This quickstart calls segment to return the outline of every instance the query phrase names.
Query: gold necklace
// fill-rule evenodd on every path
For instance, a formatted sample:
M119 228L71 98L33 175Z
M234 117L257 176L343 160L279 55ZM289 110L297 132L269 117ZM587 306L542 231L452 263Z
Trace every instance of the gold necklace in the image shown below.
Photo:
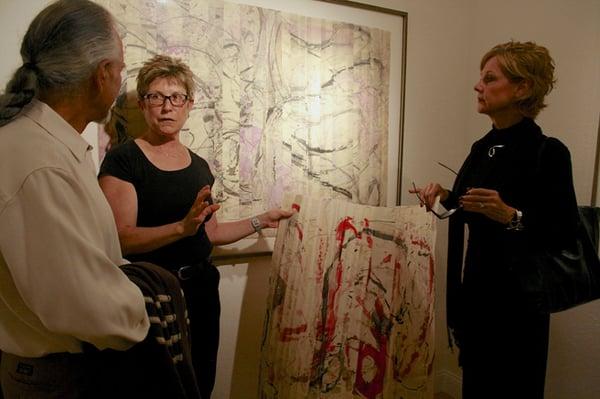
M183 154L180 150L181 147L177 147L177 149L175 152L171 153L163 150L158 147L154 147L158 153L167 157L172 158L180 158Z

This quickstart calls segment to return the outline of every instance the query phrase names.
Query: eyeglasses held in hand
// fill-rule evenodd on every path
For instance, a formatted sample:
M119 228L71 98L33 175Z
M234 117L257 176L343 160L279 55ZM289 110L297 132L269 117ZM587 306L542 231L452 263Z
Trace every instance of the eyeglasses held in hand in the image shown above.
M179 93L174 93L170 96L166 96L160 93L147 93L143 98L148 102L150 106L163 106L168 98L172 106L176 107L180 107L184 105L187 101L189 97L185 94Z
M427 209L435 216L439 219L444 219L448 218L461 208L460 204L458 207L454 208L451 209L441 213L437 212L433 209L428 207ZM415 183L413 182L412 184L414 193L420 202L421 205L426 205L424 200L422 198L417 190Z

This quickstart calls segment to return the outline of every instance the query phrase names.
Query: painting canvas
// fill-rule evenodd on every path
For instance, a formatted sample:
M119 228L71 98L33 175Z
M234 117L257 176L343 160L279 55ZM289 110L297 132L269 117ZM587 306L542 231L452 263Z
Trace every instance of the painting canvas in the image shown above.
M377 28L292 14L260 7L212 0L141 1L137 0L96 0L117 16L124 44L127 69L126 91L135 91L135 78L143 62L157 54L167 54L181 59L191 67L197 87L193 109L181 137L183 143L207 160L216 179L213 191L215 199L221 206L220 215L223 220L240 219L281 204L283 194L291 190L309 195L343 199L361 204L384 205L387 196L388 108L390 65L390 33Z
M404 399L433 398L432 371L434 352L434 222L432 216L419 206L397 207L373 207L332 199L326 200L287 195L283 204L298 211L293 217L280 225L273 254L271 284L262 346L259 397L264 399L303 398L361 398Z

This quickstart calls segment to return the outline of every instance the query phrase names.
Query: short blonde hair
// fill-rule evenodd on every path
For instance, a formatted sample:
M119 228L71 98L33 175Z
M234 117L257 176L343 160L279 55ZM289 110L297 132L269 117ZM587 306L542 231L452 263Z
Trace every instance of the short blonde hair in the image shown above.
M137 76L137 93L140 100L147 94L150 85L156 78L170 78L174 79L183 85L186 89L186 93L190 99L194 99L195 85L192 71L186 64L179 59L164 55L157 55L144 63Z
M544 107L548 106L544 102L545 96L549 94L553 88L556 81L554 77L555 66L554 61L550 55L548 49L533 42L519 42L511 41L509 42L497 45L487 52L483 57L480 64L481 71L487 62L495 56L498 61L501 69L505 76L512 82L516 83L526 81L530 84L531 91L528 96L518 101L516 105L523 115L534 119Z

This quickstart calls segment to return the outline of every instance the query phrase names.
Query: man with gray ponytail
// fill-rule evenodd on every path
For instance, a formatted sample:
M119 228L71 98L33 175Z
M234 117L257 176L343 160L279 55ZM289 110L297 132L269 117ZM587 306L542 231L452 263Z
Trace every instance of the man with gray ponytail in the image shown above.
M124 66L122 45L110 12L88 0L60 0L51 4L37 15L29 27L21 46L22 66L17 69L0 99L0 349L3 353L0 370L1 384L5 397L59 397L64 398L89 397L86 372L89 358L83 355L84 348L126 350L146 337L149 325L142 293L119 268L123 258L111 209L98 185L89 144L79 135L90 122L105 118L121 87L121 71Z

